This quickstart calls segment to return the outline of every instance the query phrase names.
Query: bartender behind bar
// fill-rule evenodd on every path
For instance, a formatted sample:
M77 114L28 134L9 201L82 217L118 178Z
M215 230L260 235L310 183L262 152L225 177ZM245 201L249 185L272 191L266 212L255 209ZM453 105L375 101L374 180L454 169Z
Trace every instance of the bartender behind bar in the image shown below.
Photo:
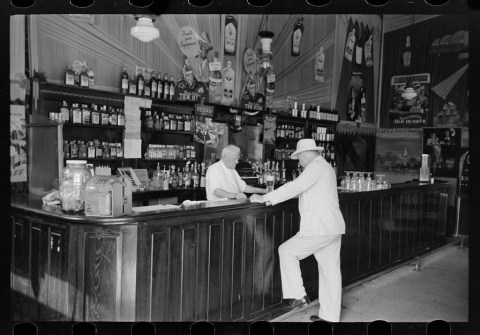
M313 254L317 261L319 273L319 302L320 306L318 315L312 315L310 321L324 320L334 322L339 322L340 318L342 287L342 281L340 267L340 255L341 237L345 232L345 223L339 205L335 173L333 169L318 153L324 149L316 146L314 139L302 139L297 142L296 151L291 155L291 159L298 159L304 170L296 179L265 195L252 195L250 199L253 202L265 202L269 205L275 205L299 195L299 210L301 218L299 232L279 247L280 268L283 298L290 299L290 305L292 309L311 303L304 288L299 261Z
M235 168L238 163L240 156L240 148L234 145L229 145L222 149L221 160L211 165L208 169L206 175L206 195L208 201L212 201L226 199L247 199L245 193L266 193L266 189L254 187L247 185L245 181L242 180Z

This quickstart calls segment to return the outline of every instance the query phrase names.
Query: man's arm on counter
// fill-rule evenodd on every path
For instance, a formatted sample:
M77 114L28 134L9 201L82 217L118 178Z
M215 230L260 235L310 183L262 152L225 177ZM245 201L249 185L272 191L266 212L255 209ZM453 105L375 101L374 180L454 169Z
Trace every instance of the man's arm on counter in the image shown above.
M246 193L255 193L264 194L266 193L266 189L265 188L261 188L253 187L249 185L246 185L244 191Z
M239 193L229 192L224 190L220 188L216 188L214 191L215 196L222 198L239 199L245 199L246 197L246 195L245 194L241 192Z

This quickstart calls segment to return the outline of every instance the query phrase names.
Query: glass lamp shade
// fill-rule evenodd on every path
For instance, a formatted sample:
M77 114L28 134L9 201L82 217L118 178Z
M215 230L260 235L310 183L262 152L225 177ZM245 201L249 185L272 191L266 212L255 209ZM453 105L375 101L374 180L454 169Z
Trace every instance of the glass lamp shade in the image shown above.
M407 99L405 100L410 100L418 96L414 88L412 83L410 81L406 83L404 92L401 94L402 98Z
M131 28L131 35L136 38L143 42L149 42L159 37L159 30L154 27L152 19L147 17L139 17L138 20L137 25Z
M262 54L260 57L260 62L257 71L258 74L262 76L266 75L273 72L274 65L273 64L272 59L271 61L272 55L270 54Z

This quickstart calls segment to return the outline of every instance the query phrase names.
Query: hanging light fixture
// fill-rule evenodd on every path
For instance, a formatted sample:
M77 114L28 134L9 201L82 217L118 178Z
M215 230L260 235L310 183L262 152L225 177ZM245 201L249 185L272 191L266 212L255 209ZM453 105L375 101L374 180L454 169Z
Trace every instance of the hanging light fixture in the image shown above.
M274 33L271 31L267 30L263 30L258 33L260 37L261 47L260 62L258 70L258 74L262 76L273 72L273 64L272 59L271 44L273 39ZM266 26L268 30L268 28L268 13L266 16Z
M405 85L404 90L405 91L401 94L402 98L407 99L405 100L410 100L418 96L413 86L413 84L411 80L408 80Z
M143 42L149 42L159 37L160 35L158 29L154 27L153 22L156 20L152 16L144 15L134 16L137 21L137 25L131 28L131 35L136 38Z

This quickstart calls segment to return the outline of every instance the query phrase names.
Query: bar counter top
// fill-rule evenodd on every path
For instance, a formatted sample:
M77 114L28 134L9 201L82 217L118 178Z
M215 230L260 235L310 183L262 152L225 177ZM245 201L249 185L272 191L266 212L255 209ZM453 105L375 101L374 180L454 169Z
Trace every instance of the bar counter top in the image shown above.
M164 209L144 211L134 211L130 214L116 217L108 217L86 216L82 213L75 214L65 213L62 211L60 205L53 205L43 204L41 196L30 194L20 194L11 198L11 206L16 210L30 213L62 220L65 224L75 224L92 223L100 225L133 224L141 220L147 220L160 214L165 218L179 215L195 215L207 211L214 213L219 211L240 210L247 208L256 209L265 207L265 204L253 203L247 199L237 200L211 201L192 201L188 204L184 203L177 209ZM433 184L414 182L407 182L409 183L392 184L391 188L368 191L348 191L338 187L339 201L357 198L362 198L374 196L381 196L392 193L417 190L421 189L426 191L430 189L434 190L446 186L449 182L437 182ZM287 202L297 201L296 197Z

